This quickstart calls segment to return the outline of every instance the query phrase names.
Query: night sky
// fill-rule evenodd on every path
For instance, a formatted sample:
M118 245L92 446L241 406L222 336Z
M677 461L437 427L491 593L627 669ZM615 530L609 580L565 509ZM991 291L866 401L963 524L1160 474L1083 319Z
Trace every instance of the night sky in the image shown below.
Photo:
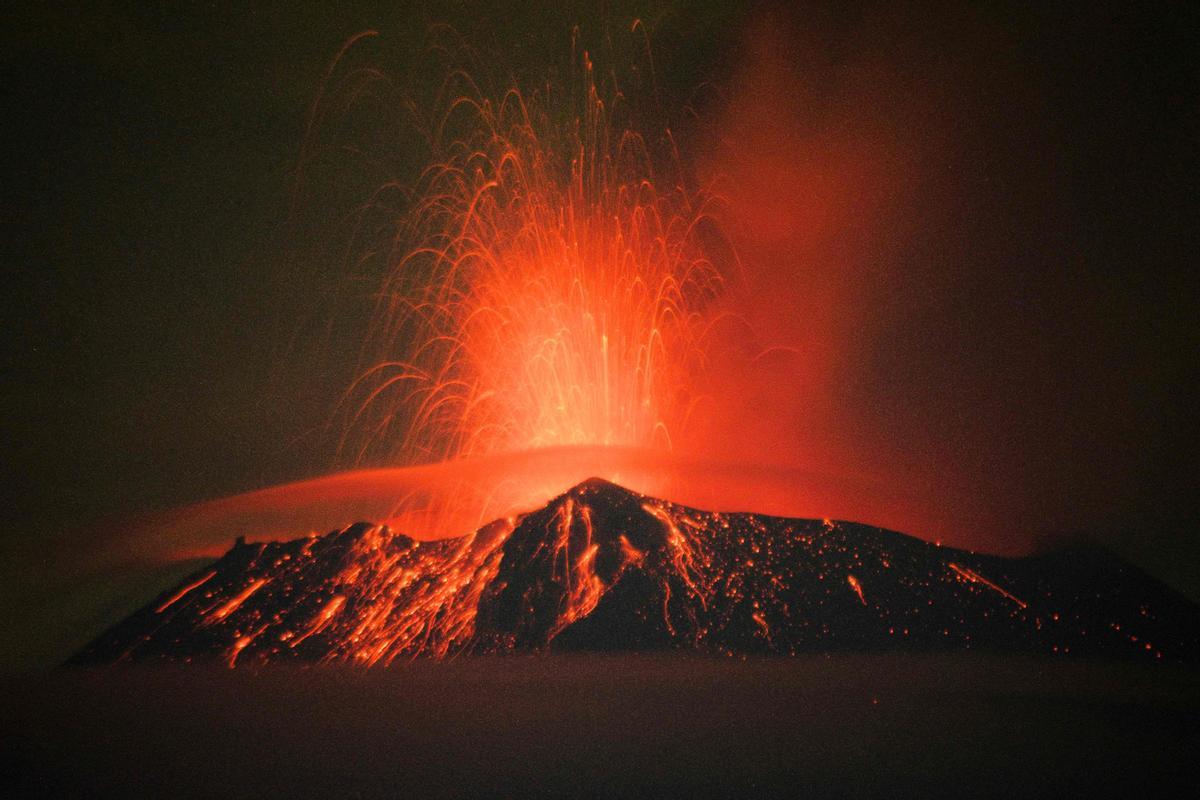
M336 467L326 425L352 370L363 288L337 280L338 218L356 192L419 165L419 146L333 186L296 183L309 110L329 60L352 34L371 27L381 33L364 54L411 83L430 26L446 20L483 53L495 80L546 80L538 70L569 55L569 28L626 30L634 16L646 20L661 88L672 108L694 107L701 122L682 132L699 172L723 169L742 181L740 208L748 216L754 291L775 298L762 317L775 334L812 342L827 375L772 427L776 449L803 451L831 466L900 482L931 503L943 486L987 512L1050 538L1090 530L1193 594L1198 584L1196 514L1196 198L1197 10L1186 6L978 11L931 7L904 16L870 4L785 10L791 4L610 4L602 12L560 4L449 6L439 18L395 4L297 10L290 4L250 11L191 3L168 11L96 3L82 9L11 11L3 32L3 325L1 406L6 559L28 558L30 542L76 536L93 523L325 473ZM791 202L778 201L763 174L793 179ZM729 139L759 136L748 160L730 156ZM827 319L827 339L790 319ZM747 431L747 447L767 448L766 433Z

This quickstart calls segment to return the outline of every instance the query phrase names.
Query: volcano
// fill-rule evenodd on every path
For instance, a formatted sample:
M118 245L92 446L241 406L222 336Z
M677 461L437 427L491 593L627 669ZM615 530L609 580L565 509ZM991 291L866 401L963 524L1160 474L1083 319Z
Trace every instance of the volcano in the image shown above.
M1078 548L1024 558L1005 558L945 547L895 532L856 523L702 511L641 495L600 479L590 479L530 513L494 522L465 537L421 542L383 526L360 523L327 534L288 541L248 544L241 538L222 558L200 570L97 638L70 660L75 664L99 664L130 660L224 661L231 666L284 661L386 664L402 658L545 651L689 651L726 655L899 650L984 650L1152 660L1195 660L1200 654L1200 608L1120 559L1097 548Z

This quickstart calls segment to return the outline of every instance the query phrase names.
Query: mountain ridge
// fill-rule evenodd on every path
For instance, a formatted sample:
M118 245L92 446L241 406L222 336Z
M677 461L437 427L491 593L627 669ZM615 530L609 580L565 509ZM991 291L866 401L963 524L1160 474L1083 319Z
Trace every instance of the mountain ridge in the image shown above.
M290 542L237 543L219 560L189 577L85 646L69 663L97 664L131 660L224 660L229 666L284 661L386 664L400 658L543 651L685 650L727 655L906 649L976 649L1159 660L1194 660L1200 657L1200 608L1116 557L1098 549L1013 558L972 553L859 523L702 511L644 495L592 477L529 513L496 521L462 537L423 543L383 526L364 523Z

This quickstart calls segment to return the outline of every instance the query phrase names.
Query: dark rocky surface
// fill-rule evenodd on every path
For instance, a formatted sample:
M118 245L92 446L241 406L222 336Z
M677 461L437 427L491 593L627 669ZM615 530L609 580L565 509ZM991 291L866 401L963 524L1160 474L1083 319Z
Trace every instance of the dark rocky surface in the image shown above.
M595 478L579 485L535 512L495 523L462 538L422 543L383 527L360 523L329 534L279 543L236 544L224 557L195 573L85 647L71 663L96 664L128 660L222 660L231 665L289 661L379 664L405 657L538 651L693 651L719 655L952 650L976 650L1146 660L1195 660L1200 653L1200 611L1197 606L1118 558L1098 549L1081 548L1026 558L1003 558L947 548L894 532L852 523L701 511L642 496Z

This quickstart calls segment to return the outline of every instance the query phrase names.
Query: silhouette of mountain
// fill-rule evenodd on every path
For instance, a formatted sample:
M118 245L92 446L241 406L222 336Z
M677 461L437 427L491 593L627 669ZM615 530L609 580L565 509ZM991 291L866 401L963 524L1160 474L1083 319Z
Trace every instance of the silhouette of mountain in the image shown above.
M1041 556L1004 558L943 547L902 534L854 523L700 511L642 495L592 478L531 513L492 523L465 537L422 543L382 526L359 523L339 531L281 543L236 544L231 550L96 639L70 661L79 664L161 659L189 661L219 658L232 665L281 661L383 663L405 657L553 650L590 651L688 650L725 655L909 649L977 649L1145 659L1193 660L1200 656L1200 608L1125 562L1099 549L1080 548Z

